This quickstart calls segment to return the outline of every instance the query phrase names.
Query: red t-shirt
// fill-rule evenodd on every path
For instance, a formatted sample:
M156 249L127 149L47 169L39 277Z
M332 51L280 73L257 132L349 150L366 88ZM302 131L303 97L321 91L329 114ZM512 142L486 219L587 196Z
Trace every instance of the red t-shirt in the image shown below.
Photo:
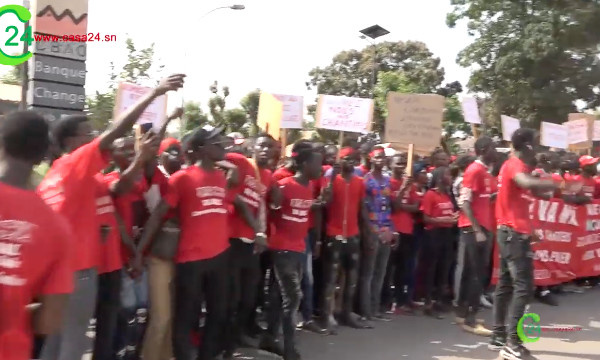
M267 169L263 169L255 168L251 161L244 156L236 153L228 153L225 159L236 165L239 173L240 183L238 186L230 190L233 196L238 195L246 204L249 208L253 216L259 216L259 208L261 201L265 209L265 217L266 215L266 199L268 191L272 184L272 177L271 172ZM254 240L254 230L250 227L239 213L234 209L230 215L229 222L230 238L242 238ZM256 178L258 173L259 179Z
M110 231L105 241L101 243L100 263L98 269L98 274L108 273L122 268L123 264L121 253L121 240L117 221L115 217L115 206L108 187L104 180L104 177L100 174L96 174L97 188L97 196L96 201L98 221L99 225L105 225L110 227Z
M63 216L71 226L75 239L74 252L78 255L73 257L73 270L89 269L97 266L99 262L100 244L100 237L96 213L96 182L93 177L107 165L107 158L100 149L100 139L96 138L95 140L56 160L37 189L38 193L53 210Z
M346 237L350 237L359 235L359 229L358 220L362 202L366 194L365 189L364 181L357 176L353 176L348 183L342 176L338 174L334 180L332 190L332 200L327 209L327 216L326 235L333 237L340 235Z
M597 197L598 191L598 184L596 180L597 179L581 176L580 179L583 185L581 190L582 194L592 199L598 198Z
M412 235L414 231L414 215L415 214L400 210L396 210L392 212L391 218L395 228L398 233ZM402 198L402 204L409 205L415 204L420 200L420 196L416 193L416 188L413 184L410 189L406 190ZM403 182L394 178L389 179L392 192L392 198L395 199L398 195Z
M461 202L466 201L470 202L473 214L479 225L489 231L493 231L492 214L491 194L494 192L496 179L490 173L485 165L481 161L476 161L467 168L463 176L460 198ZM467 216L461 211L459 216L458 227L468 227L472 225Z
M454 205L449 195L435 190L428 190L425 195L421 204L420 209L423 213L425 215L432 218L436 218L452 216L454 213ZM425 229L430 230L436 228L452 228L454 224L437 224L425 223Z
M229 248L228 209L231 203L231 198L227 188L225 176L221 170L206 171L196 166L191 166L178 172L169 177L169 193L163 198L171 207L176 208L180 223L181 232L178 249L175 260L178 263L182 263L213 258Z
M280 167L282 168L279 168L274 171L272 176L274 181L279 181L285 178L294 176L295 174L285 167Z
M528 235L532 232L529 210L532 199L528 191L517 186L514 180L515 176L520 173L524 173L528 174L532 172L527 165L518 158L513 156L505 162L500 171L498 179L498 192L496 204L496 210L497 226L503 225L510 227L519 233Z
M269 239L269 248L276 250L284 250L304 253L305 249L305 237L307 236L309 228L308 218L313 201L313 194L312 185L305 186L300 184L292 177L288 177L278 182L283 196L281 209L273 214L272 222L275 227Z
M32 343L31 312L25 308L37 295L66 294L73 291L73 265L72 260L74 239L69 226L63 217L52 211L39 196L33 192L13 187L0 183L0 239L0 360L27 360L31 358Z

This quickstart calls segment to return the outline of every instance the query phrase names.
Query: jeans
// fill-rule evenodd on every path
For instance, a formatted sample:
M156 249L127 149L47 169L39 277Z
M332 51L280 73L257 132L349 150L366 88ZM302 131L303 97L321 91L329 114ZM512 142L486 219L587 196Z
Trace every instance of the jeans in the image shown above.
M267 316L268 327L267 334L273 341L276 337L280 324L283 330L284 344L284 352L287 354L293 353L296 347L295 340L295 335L296 327L295 320L297 311L302 297L301 286L301 281L304 264L304 254L302 253L287 251L271 251L275 280L272 285L270 291L270 295L269 310Z
M304 264L304 275L301 282L301 287L303 295L300 308L303 319L306 322L311 320L314 312L314 284L313 267L312 244L312 231L309 231L309 233L305 239L306 246L306 250Z
M395 252L396 257L395 262L396 266L394 276L395 293L394 294L397 306L409 305L412 299L413 287L412 285L414 276L415 263L415 259L417 252L417 243L416 239L413 235L405 234L401 234L398 248Z
M62 332L48 336L45 340L41 353L41 360L66 360L81 359L85 352L89 350L91 346L91 339L87 337L87 330L89 326L90 319L93 317L96 306L98 283L98 277L96 269L87 269L74 272L75 282L74 292L70 294L63 320L61 331Z
M426 230L421 255L421 259L428 259L428 265L424 268L425 296L425 304L430 306L433 301L442 301L444 292L448 285L450 267L452 260L452 244L453 228L434 228L436 229Z
M121 269L111 272L102 274L98 276L98 292L95 319L96 317L96 332L93 353L93 360L113 360L116 355L116 350L115 343L118 320L118 316L120 308Z
M370 318L379 312L381 301L381 295L389 257L391 249L390 244L382 244L378 237L374 242L374 249L368 249L365 243L363 247L363 253L360 272L360 309L363 317Z
M455 294L457 294L457 304L458 308L457 315L460 317L467 318L468 325L474 325L476 315L480 307L480 298L484 291L484 283L489 264L489 252L491 251L492 239L492 234L486 230L482 230L486 236L485 242L477 242L472 227L460 228L460 235L457 265L455 275Z
M530 235L518 233L512 229L504 226L498 229L497 235L500 257L500 271L498 281L496 286L493 312L494 316L494 333L499 336L506 335L506 318L511 304L511 317L508 324L508 334L512 343L520 343L517 331L517 325L533 295L534 291L533 264L533 254L530 243Z
M142 352L142 358L145 360L170 360L172 357L172 332L174 272L174 261L162 259L151 256L147 258L149 300L150 304L149 309L149 320L143 343Z
M192 360L195 352L191 340L192 331L196 329L201 311L201 304L199 300L203 294L206 302L207 312L204 335L198 358L202 360L213 360L224 348L223 342L225 329L227 324L228 292L230 283L228 270L229 262L229 249L213 258L176 264L175 271L175 305L173 321L173 352L176 360Z
M340 265L345 273L345 282L342 305L342 316L347 317L352 313L354 297L355 296L358 279L360 246L360 241L358 236L354 236L342 241L329 236L324 248L324 261L323 265L324 269L323 275L324 279L324 295L322 300L323 318L324 322L328 323L330 316L333 312L332 306L336 288L336 281Z
M143 339L146 325L148 301L148 284L147 271L145 271L136 279L131 278L129 274L123 269L121 275L122 285L120 295L121 307L116 335L116 340L117 358L125 360L133 359L137 359L138 355L141 350L139 347Z
M250 321L257 302L257 295L261 272L259 255L254 253L254 243L244 243L241 239L230 239L230 264L229 268L230 274L230 291L228 315L229 324L226 333L226 348L229 352L234 350L242 333L249 333L250 329Z

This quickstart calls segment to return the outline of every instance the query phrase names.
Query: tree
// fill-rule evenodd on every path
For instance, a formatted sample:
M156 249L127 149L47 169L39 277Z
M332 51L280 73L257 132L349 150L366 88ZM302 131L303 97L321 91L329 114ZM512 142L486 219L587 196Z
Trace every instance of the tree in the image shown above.
M246 137L249 135L250 125L248 122L247 114L245 110L240 108L235 108L223 111L223 118L227 133L236 132L240 132Z
M207 115L203 113L199 102L186 102L184 105L184 121L182 125L183 129L182 133L186 134L192 131L197 128L208 124L209 120Z
M19 66L13 66L8 73L4 74L0 79L0 83L11 85L21 85L21 81L23 69L22 65L17 65Z
M260 99L260 89L256 89L245 96L242 99L240 103L243 109L246 111L247 117L250 122L250 135L256 135L258 132L257 118Z
M408 82L417 86L425 93L437 92L444 78L444 70L440 66L440 59L434 56L423 42L405 41L385 42L359 50L352 50L342 51L334 57L332 63L324 68L316 67L309 72L310 79L306 84L309 89L316 87L319 94L340 95L366 98L371 96L373 90L372 83L374 69L379 80L379 72L394 72L401 71ZM379 132L383 131L384 119L380 116L384 109L379 107L375 113L373 130Z
M230 93L228 86L223 86L221 90L222 90L222 94L219 94L218 83L216 80L209 88L213 95L209 100L208 104L210 113L212 118L212 126L225 126L224 111L225 113L226 100Z
M570 112L576 111L575 101L582 100L584 109L596 108L600 103L597 87L600 82L600 62L597 56L600 42L600 0L591 1L575 0L571 1L551 0L546 1L462 0L451 0L453 11L447 16L447 24L453 28L459 20L467 20L469 34L474 37L474 41L460 52L457 60L460 65L473 68L469 83L470 90L483 94L487 97L485 113L490 125L499 121L501 114L517 117L530 127L538 128L540 121L563 122Z

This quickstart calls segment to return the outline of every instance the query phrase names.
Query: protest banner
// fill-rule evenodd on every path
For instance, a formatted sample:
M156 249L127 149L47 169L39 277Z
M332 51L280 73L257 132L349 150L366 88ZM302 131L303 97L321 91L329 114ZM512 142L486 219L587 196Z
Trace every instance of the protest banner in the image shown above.
M534 256L534 278L536 286L551 286L570 281L576 278L589 277L600 275L600 201L595 201L591 204L579 206L566 204L560 199L545 200L535 199L530 207L532 223L534 232L540 241L531 245ZM499 272L499 255L496 251L494 255L494 267L492 282L497 283Z
M317 106L315 127L324 129L362 133L370 132L371 128L371 124L373 116L374 104L373 99L326 95L320 95Z
M511 141L512 136L515 131L520 128L520 120L509 116L503 115L501 115L501 124L503 140L507 141Z
M279 140L281 136L281 120L283 112L283 103L272 94L265 92L261 92L259 102L259 106L257 118L257 126L272 136L274 139Z
M593 123L595 119L594 115L583 113L570 113L568 116L568 122L565 123L565 126L574 121L583 120L587 120L587 137L585 141L578 143L569 143L569 150L574 151L590 150L592 146L593 128ZM580 131L578 132L574 132L574 139L576 135L578 138L583 138L582 132ZM581 125L581 121L579 124Z
M143 96L152 91L152 88L137 85L131 83L123 82L119 84L115 102L115 107L113 113L113 120L133 105ZM137 121L137 124L143 124L152 123L152 128L157 132L158 132L166 118L167 102L167 95L163 95L156 98L144 111Z
M414 144L414 151L417 153L426 153L431 151L440 146L440 142L442 131L442 125L445 97L434 94L406 94L389 92L387 98L387 105L388 115L386 119L385 133L384 137L385 141L394 144L394 148L401 147L408 149L408 144Z
M547 122L541 122L541 145L554 148L564 149L568 149L568 129L566 126Z
M595 120L594 122L593 129L593 133L592 140L595 141L600 141L600 120Z
M588 123L586 119L581 119L577 120L569 121L565 123L568 129L568 142L570 145L573 144L587 143L589 141L588 132Z
M280 125L280 129L302 129L303 125L303 97L301 96L274 94L272 95L281 102L283 106L282 111Z
M482 122L479 111L477 101L474 97L464 97L461 102L462 109L465 122L473 124L482 124Z

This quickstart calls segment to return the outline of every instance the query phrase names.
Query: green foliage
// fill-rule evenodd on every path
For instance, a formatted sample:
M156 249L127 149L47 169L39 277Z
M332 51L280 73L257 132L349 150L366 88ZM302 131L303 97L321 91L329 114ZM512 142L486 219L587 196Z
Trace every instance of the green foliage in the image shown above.
M458 64L473 68L469 83L470 90L485 94L488 99L485 105L486 122L490 125L498 123L501 113L522 119L528 126L537 128L540 121L564 122L568 113L576 111L575 101L580 100L584 102L584 110L600 106L597 87L600 82L600 62L597 55L600 42L600 1L573 0L569 1L556 0L538 1L527 0L517 1L491 0L450 0L455 9L447 17L448 26L454 27L458 21L466 20L469 33L475 40L458 55Z
M203 113L199 102L186 102L184 105L184 120L183 129L182 133L185 134L197 128L208 124L209 120L207 115Z
M0 83L11 85L21 85L21 80L23 69L23 65L19 65L17 66L13 66L9 72L0 77Z
M257 118L260 99L260 89L257 89L247 94L240 102L242 107L246 112L249 121L251 126L250 129L250 135L255 135L258 133Z
M236 108L232 109L228 109L223 112L223 118L227 133L236 132L240 132L245 136L249 136L249 128L248 123L247 114L245 110L240 108Z

